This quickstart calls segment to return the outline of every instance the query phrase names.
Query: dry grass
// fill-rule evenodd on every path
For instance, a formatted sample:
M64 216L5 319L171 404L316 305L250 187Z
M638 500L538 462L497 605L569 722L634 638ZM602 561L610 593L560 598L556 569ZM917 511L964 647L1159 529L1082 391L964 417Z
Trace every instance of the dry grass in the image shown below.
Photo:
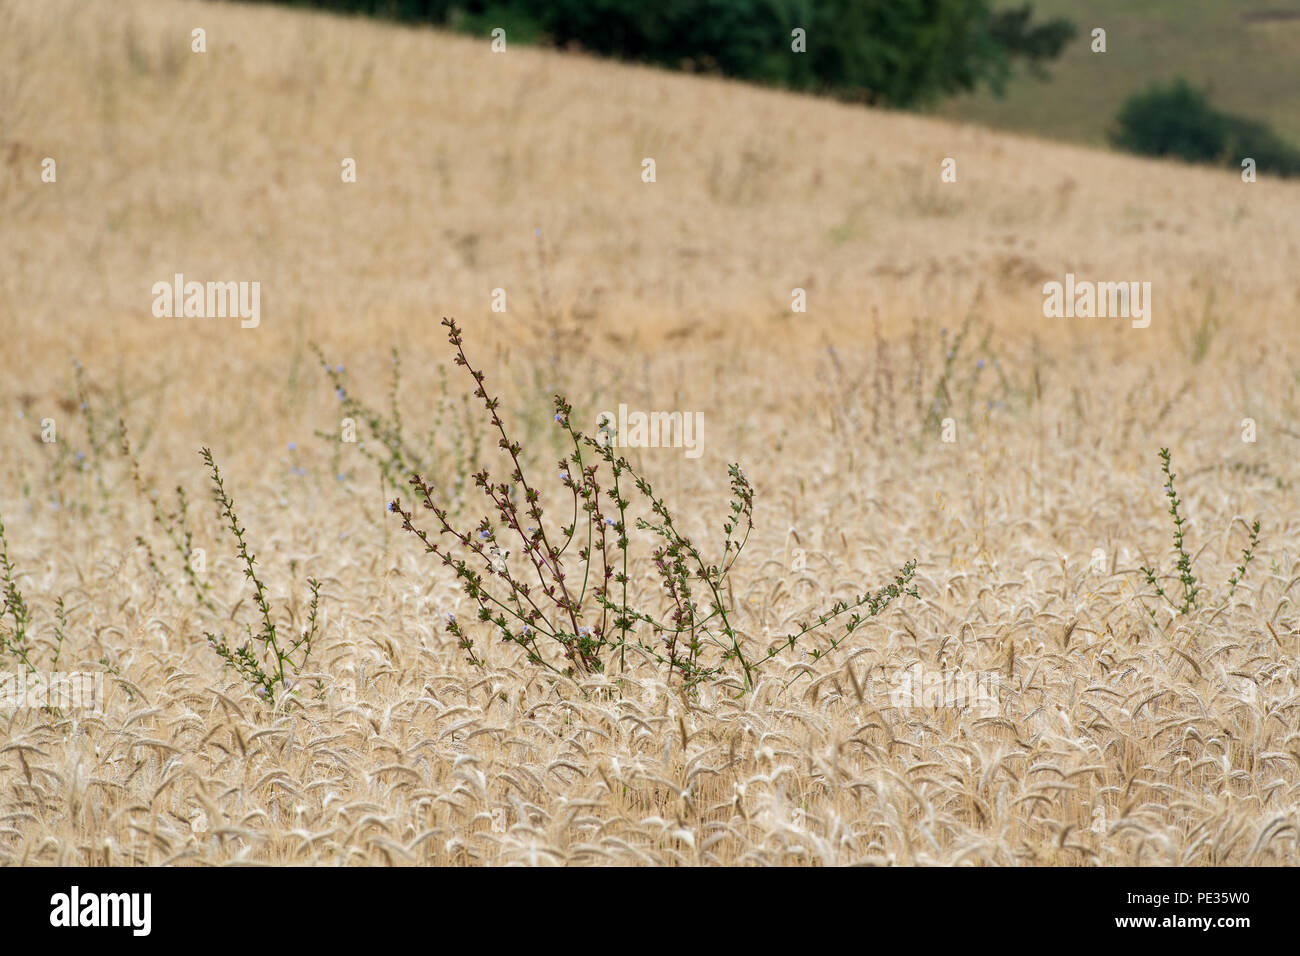
M271 9L186 2L0 3L0 510L46 660L59 595L70 609L63 668L116 669L103 715L0 714L0 861L10 863L710 863L1277 864L1297 859L1300 777L1295 461L1300 391L1297 334L1300 187L1136 160L706 80L517 48L493 57L484 41ZM384 403L391 346L403 354L403 416L412 431L427 429L440 402L441 315L455 315L538 461L551 462L548 388L563 387L584 421L613 406L705 411L704 457L646 449L637 460L703 543L712 539L726 502L726 462L740 460L757 488L756 532L736 573L737 616L753 648L916 556L921 599L900 602L825 660L781 655L752 693L676 694L649 665L583 683L545 677L484 631L488 671L468 668L442 622L470 604L382 509L391 492L359 458L336 464L313 430L337 431L337 403L307 346L315 340L370 402ZM205 486L199 446L213 447L278 610L301 625L309 576L322 580L321 698L275 713L219 666L202 632L250 618L250 592ZM1146 614L1141 564L1173 565L1156 449L1170 445L1209 601L1190 617ZM196 604L111 435L119 413L130 428L147 488L186 487L216 612ZM1070 271L1089 278L1152 281L1156 315L1145 331L1114 319L1043 320L1041 283ZM152 318L150 285L173 275L262 282L262 323ZM891 682L917 661L927 670L997 673L999 713L890 707ZM970 329L946 382L958 440L946 445L926 419L947 348L969 313ZM437 445L450 463L466 432L454 373ZM1263 524L1259 554L1230 600L1223 588L1257 515ZM84 364L95 438L73 382L73 358ZM571 332L553 364L537 326ZM342 157L357 157L360 183L339 183ZM58 159L58 184L39 183L41 157ZM187 52L194 26L208 29L208 54ZM959 183L938 183L944 156L958 159ZM809 290L808 314L789 313L793 287ZM488 311L492 288L508 289L509 313ZM37 440L41 418L56 419L59 444ZM640 182L642 157L657 158L658 183ZM1240 441L1245 417L1258 421L1258 442Z

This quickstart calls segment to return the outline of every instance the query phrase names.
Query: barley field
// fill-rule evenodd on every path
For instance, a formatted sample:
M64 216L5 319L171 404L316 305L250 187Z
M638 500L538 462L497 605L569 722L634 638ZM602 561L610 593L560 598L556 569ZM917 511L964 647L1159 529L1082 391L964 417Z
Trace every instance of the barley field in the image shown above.
M1300 853L1300 564L1297 453L1300 448L1300 183L1152 161L568 53L283 9L185 0L0 0L0 503L5 545L4 674L99 674L96 707L0 706L0 863L32 865L1227 865L1291 865ZM694 682L656 659L651 629L597 670L502 640L449 570L389 510L394 500L437 540L436 521L402 471L416 464L462 528L496 517L472 473L509 483L512 467L442 319L452 317L555 526L574 520L556 463L570 451L552 396L565 395L573 425L592 435L606 409L699 413L698 454L673 446L621 450L710 561L723 551L733 461L753 486L752 530L721 591L747 669L712 645L699 654L714 676ZM313 633L310 658L270 694L225 665L206 635L240 646L265 620L201 449L210 449L282 640ZM1044 283L1149 281L1149 326L1123 317L1045 318ZM156 316L155 284L258 281L259 319ZM850 633L839 616L790 647L784 638L839 602L887 585L913 560L908 589ZM628 523L628 586L653 613L665 613L653 534Z

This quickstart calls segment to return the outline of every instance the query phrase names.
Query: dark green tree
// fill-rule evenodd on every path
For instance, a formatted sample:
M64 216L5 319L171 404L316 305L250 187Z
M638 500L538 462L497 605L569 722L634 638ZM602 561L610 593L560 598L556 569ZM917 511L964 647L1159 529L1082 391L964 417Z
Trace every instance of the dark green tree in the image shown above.
M1155 85L1127 100L1118 114L1118 128L1112 136L1113 145L1131 152L1156 156L1175 156L1191 161L1216 161L1224 154L1228 136L1223 117L1211 108L1204 93L1191 87L1185 80L1179 79L1167 87Z
M1166 86L1154 85L1127 100L1119 112L1111 139L1115 146L1141 155L1177 157L1190 162L1220 163L1237 168L1246 156L1254 159L1260 171L1283 175L1300 175L1300 151L1278 136L1267 124L1220 111L1212 107L1205 92L1196 89L1180 78Z
M1031 4L993 11L988 0L655 0L500 0L284 0L289 3L481 30L485 24L511 25L526 36L544 35L561 47L574 44L597 53L677 68L684 66L740 78L879 103L910 106L986 84L998 92L1018 61L1041 73L1043 64L1057 56L1076 32L1071 22L1059 19L1036 23ZM792 52L792 31L798 27L806 32L807 52Z

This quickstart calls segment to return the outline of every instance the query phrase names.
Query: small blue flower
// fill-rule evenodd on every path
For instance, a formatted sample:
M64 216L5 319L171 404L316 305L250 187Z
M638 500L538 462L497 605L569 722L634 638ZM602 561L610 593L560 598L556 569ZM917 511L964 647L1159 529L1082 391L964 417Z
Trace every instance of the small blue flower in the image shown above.
M396 502L389 502L387 509L390 512L396 512ZM339 479L342 480L344 476L339 474Z
M604 523L608 526L613 527L616 522L611 518L606 518Z
M535 237L540 237L542 233L541 227L535 227L534 231Z
M84 461L86 455L82 452L77 452L75 457L78 462Z
M296 451L297 447L296 442L290 442L288 443L287 447L289 451Z
M977 369L982 370L985 366L985 360L981 358L977 361L976 365Z
M554 420L558 423L563 423L563 416L558 413L554 416Z
M338 481L346 481L346 474L340 473L335 476Z
M480 536L482 540L488 540L491 536L491 532L488 530L480 530Z
M341 373L344 371L344 367L341 363L335 366L335 373Z
M336 388L336 394L340 400L343 400L346 396L345 390L341 387Z
M569 473L566 471L561 471L560 476L561 480L567 482L569 479Z
M456 622L455 615L450 613L447 616L447 620L449 624L455 624Z

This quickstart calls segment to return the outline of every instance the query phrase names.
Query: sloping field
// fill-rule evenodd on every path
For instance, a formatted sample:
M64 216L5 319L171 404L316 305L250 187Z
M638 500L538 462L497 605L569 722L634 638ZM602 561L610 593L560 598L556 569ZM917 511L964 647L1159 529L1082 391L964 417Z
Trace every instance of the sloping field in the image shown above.
M0 861L8 863L711 863L1274 864L1296 862L1300 820L1296 464L1300 435L1300 185L1136 159L704 79L426 31L240 4L0 0L0 510L35 669L103 675L101 708L0 707ZM579 678L538 666L475 618L476 606L386 506L415 504L383 445L397 354L402 432L467 528L492 511L467 476L480 465L504 482L510 469L439 323L453 315L557 524L570 520L551 394L563 391L579 429L619 406L702 415L699 456L667 446L625 451L704 552L719 555L733 461L755 485L754 526L726 596L747 657L766 661L747 690L730 661L723 680L688 691L640 652ZM306 627L309 577L320 580L319 635L294 697L273 708L219 661L204 633L240 643L261 618L198 451L214 454L283 634ZM155 285L184 281L261 283L258 319L155 316ZM1150 282L1146 317L1045 318L1044 282ZM913 558L916 590L847 636L842 621L767 659L799 621L890 579ZM1179 579L1159 449L1170 448L1196 596ZM652 534L629 527L631 588L656 607ZM459 620L485 666L470 665L447 624ZM0 634L13 647L21 622L8 613Z

